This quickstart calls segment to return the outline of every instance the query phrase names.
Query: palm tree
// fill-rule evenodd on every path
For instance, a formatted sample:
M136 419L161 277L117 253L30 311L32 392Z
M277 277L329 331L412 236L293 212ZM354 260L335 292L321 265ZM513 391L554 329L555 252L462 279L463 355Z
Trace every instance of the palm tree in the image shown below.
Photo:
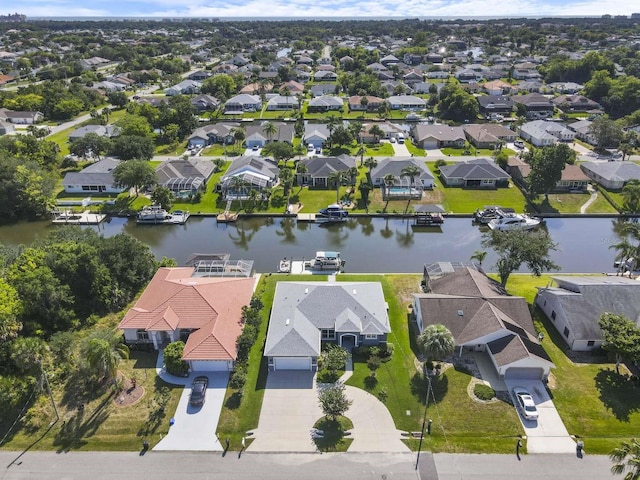
M280 168L279 173L279 179L283 186L285 195L287 199L285 208L288 208L291 188L293 184L294 176L293 172L291 168L285 166L285 167Z
M235 141L236 148L240 147L245 139L246 135L246 130L242 127L236 127L238 128L234 128L230 131Z
M629 259L633 258L633 257L636 252L636 248L628 239L624 238L619 242L615 244L609 246L610 249L615 249L617 252L614 260L618 262L617 275L624 273L624 271L628 264Z
M407 205L405 209L405 214L409 207L411 200L415 179L417 177L420 175L421 171L416 165L408 165L401 170L401 176L405 177L409 177L410 181L410 187Z
M302 93L298 93L295 95L298 105L298 110L301 111L301 107L303 102L304 96Z
M231 187L236 197L239 201L239 209L242 210L242 197L244 193L245 186L247 185L245 181L241 175L237 175L230 178Z
M624 480L640 480L640 441L633 439L629 442L622 442L620 446L613 450L609 455L610 459L614 464L611 468L611 472L616 475L620 475L624 474Z
M395 185L396 180L396 176L392 174L388 174L383 177L383 181L386 192L386 203L384 209L385 213L386 212L390 198L389 191L390 188Z
M481 267L484 260L488 252L480 250L476 250L470 258L470 260L477 260L480 266Z
M249 198L252 202L252 208L255 209L257 201L260 196L260 194L257 189L251 189L249 193Z
M329 115L326 120L326 125L329 132L329 148L333 147L332 146L331 141L331 136L335 128L339 123L339 119L334 115Z
M623 188L621 194L624 200L623 207L625 213L636 213L640 212L640 180L634 179L627 182L627 183Z
M339 201L339 195L340 187L344 180L345 180L345 176L346 172L342 171L334 171L329 175L328 179L328 183L335 185L336 189L336 203L340 202Z
M302 143L298 143L294 148L294 154L297 155L298 155L298 160L302 159L301 158L307 151L303 144Z
M379 143L380 138L384 136L384 132L378 125L374 125L369 129L368 133L374 136L375 143Z
M274 134L278 133L278 129L274 123L270 122L265 122L262 127L262 131L267 135L269 143L270 141L271 143Z
M118 332L112 331L103 331L95 333L97 335L90 339L84 349L84 355L91 370L101 378L113 379L115 385L117 370L120 360L128 358L129 354L128 348L122 341L122 337Z
M368 157L366 161L364 161L364 166L367 167L369 175L371 174L371 170L376 167L378 163L376 159L373 157Z
M426 327L422 333L417 339L417 343L419 347L425 355L427 361L439 361L453 353L455 346L455 342L452 334L444 325L438 324L433 324Z
M361 157L360 167L361 166L363 166L364 160L364 153L366 153L366 147L364 147L361 143L356 153L356 156L360 155Z

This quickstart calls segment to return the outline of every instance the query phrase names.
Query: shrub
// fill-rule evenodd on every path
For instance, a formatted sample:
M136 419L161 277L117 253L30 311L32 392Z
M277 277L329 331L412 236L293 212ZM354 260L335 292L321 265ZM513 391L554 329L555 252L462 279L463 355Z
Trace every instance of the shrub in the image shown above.
M381 361L380 357L371 355L367 361L367 365L370 370L375 370L380 367Z
M364 383L365 389L369 390L373 390L377 385L378 382L375 371L371 371L369 376L365 377L364 379Z
M385 403L388 397L388 392L387 387L383 385L383 387L382 385L379 392L378 393L378 397L381 402Z
M486 401L493 399L495 396L495 391L491 387L481 383L477 383L474 387L474 394L478 399Z
M167 372L174 375L182 376L188 374L188 362L182 361L182 357L185 344L181 341L177 341L169 344L164 350L164 359Z
M237 365L235 370L232 375L229 382L230 387L237 390L242 389L246 381L247 372L246 371L246 367L243 365Z
M435 163L435 167L440 168L438 167L446 166L447 164L445 160L443 159L438 159Z
M320 383L334 383L339 379L338 375L336 371L332 371L325 369L323 369L318 372L317 377L317 382Z

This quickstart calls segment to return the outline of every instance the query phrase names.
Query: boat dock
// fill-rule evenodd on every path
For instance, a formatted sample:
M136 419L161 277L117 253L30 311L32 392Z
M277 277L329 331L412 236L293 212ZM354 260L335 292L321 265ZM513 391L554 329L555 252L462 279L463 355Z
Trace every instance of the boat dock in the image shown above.
M137 221L138 224L164 225L181 224L185 224L190 216L190 213L187 211L176 211L162 218L154 218L144 219L138 218Z
M315 222L316 218L316 214L314 213L297 213L297 222Z
M81 212L74 212L70 210L64 210L60 211L52 211L53 218L51 223L55 224L84 225L95 225L99 224L106 219L107 214L93 213L88 210Z

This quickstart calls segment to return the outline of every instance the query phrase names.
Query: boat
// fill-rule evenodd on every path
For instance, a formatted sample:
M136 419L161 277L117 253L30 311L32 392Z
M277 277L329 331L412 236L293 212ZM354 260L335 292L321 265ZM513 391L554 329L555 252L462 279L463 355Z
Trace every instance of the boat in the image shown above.
M290 273L291 271L291 261L289 260L286 257L281 260L280 260L278 268L278 273Z
M484 224L488 224L492 220L497 218L501 218L507 215L515 214L515 210L511 208L505 208L498 206L485 206L482 210L478 209L474 212L473 217L473 221L477 223Z
M325 208L320 210L316 216L316 222L341 222L346 221L349 212L342 207L341 205L337 204L332 204Z
M414 211L415 211L413 227L422 227L439 226L444 223L444 213L445 211L442 205L434 204L427 204L423 205L414 206Z
M345 262L340 256L340 252L330 251L317 251L314 259L308 262L305 262L305 268L312 270L330 270L339 271L344 266Z
M405 117L405 121L412 122L418 122L423 120L423 118L419 115L415 113L410 113Z
M137 218L138 222L150 222L150 223L163 221L171 215L159 205L151 205L149 206L144 206L138 214Z
M515 214L511 214L502 217L493 219L488 223L488 227L493 230L506 230L519 229L530 230L540 225L541 221L540 219L531 217L527 215Z

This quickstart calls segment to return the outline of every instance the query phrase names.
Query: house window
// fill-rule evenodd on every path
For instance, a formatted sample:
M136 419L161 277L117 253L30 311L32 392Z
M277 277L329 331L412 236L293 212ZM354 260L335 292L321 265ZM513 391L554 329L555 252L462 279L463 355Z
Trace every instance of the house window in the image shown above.
M588 341L587 344L587 346L591 346L590 347L595 345L595 341Z
M333 329L321 329L321 339L324 340L334 340L335 338L335 330Z
M378 338L378 335L374 334L365 334L365 339L372 340L374 340Z
M137 330L136 335L137 333L137 340L140 341L149 341L149 335L147 331L143 330Z
M568 338L569 334L569 329L566 327L565 327L563 332L564 336Z
M552 312L551 316L552 320L556 321L555 320L556 318L556 314L555 310L553 311Z

